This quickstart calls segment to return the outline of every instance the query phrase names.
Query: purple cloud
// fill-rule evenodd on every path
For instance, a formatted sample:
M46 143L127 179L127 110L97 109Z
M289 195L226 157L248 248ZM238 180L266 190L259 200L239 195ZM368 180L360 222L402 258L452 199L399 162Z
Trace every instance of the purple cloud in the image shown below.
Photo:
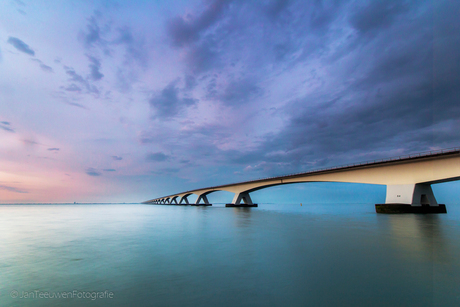
M21 40L17 38L13 37L9 37L9 38L7 42L12 45L18 50L29 55L34 56L35 56L35 52L25 43Z

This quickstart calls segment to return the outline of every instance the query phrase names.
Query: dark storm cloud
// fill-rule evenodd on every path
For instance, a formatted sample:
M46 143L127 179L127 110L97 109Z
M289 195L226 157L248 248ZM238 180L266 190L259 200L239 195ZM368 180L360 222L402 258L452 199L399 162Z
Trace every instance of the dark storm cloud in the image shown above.
M113 160L118 161L122 160L124 158L117 156L111 156Z
M89 67L90 69L90 77L93 81L97 81L103 78L104 76L100 71L101 65L100 61L94 57L90 56L87 56L90 61Z
M168 160L169 157L165 154L161 152L154 152L156 153L151 153L147 155L146 160L150 162L162 162Z
M351 14L350 18L350 22L353 27L359 31L365 32L377 30L383 27L388 27L396 18L409 10L409 1L400 0L394 1L377 0L375 1L365 1L363 5L358 5L357 11Z
M87 175L92 176L99 176L102 174L96 170L97 169L91 168L87 168L85 172Z
M268 89L260 86L268 73L264 65L289 69L312 63L327 72L327 78L314 77L304 84L308 89L310 80L318 82L319 86L293 99L283 107L277 107L276 116L282 115L288 119L279 131L273 131L260 138L253 149L223 150L206 146L227 137L230 141L235 136L222 136L226 129L216 126L201 140L198 131L192 130L193 141L186 147L201 150L201 145L217 161L229 161L247 170L267 174L280 174L323 167L332 165L376 159L439 148L457 147L460 134L460 86L460 21L457 16L460 9L460 2L438 1L367 1L328 6L326 2L306 2L300 1L280 2L274 1L262 11L271 21L263 26L268 30L262 35L252 37L246 30L262 20L257 14L248 19L252 10L242 11L237 9L239 2L222 12L204 28L194 27L193 19L187 22L176 19L175 32L168 28L175 46L184 48L192 75L198 83L205 84L207 98L218 100L229 105L243 105ZM200 78L197 74L215 69L232 62L245 67L240 76L227 78L220 88L216 77ZM247 19L246 27L239 27L237 18L232 19L232 30L221 23L237 12ZM244 56L234 61L229 52L237 46L244 46ZM206 45L208 39L218 42L209 48L193 54ZM212 28L219 38L209 37L205 32ZM154 142L155 136L145 135L144 142ZM206 61L206 54L211 51L212 60ZM271 43L267 44L262 37L268 37ZM306 70L304 75L317 74ZM202 54L205 64L199 64Z
M204 73L212 75L217 73L227 86L216 86L212 79L207 81L207 97L217 100L221 99L224 104L242 104L241 102L264 92L258 85L275 69L279 71L292 69L297 64L324 53L328 42L334 39L334 34L325 35L334 21L344 19L347 13L343 11L346 1L339 2L279 1L271 1L267 3L236 1L231 3L227 1L214 1L201 12L190 16L177 16L167 22L167 33L174 47L182 48L184 63L187 69L185 73L200 81ZM239 82L234 80L245 80L249 83Z
M4 185L0 185L0 190L4 190L17 193L28 193L28 191L27 191L13 187Z
M388 7L378 3L383 12L394 16L371 21L377 9L366 6L359 13L360 22L352 20L358 15L355 11L351 22L354 27L358 24L360 32L379 30L373 39L362 42L360 48L347 55L347 69L336 71L341 90L333 90L331 94L315 92L294 101L282 110L291 116L285 127L278 133L267 135L258 148L252 151L227 153L236 163L249 164L248 171L269 171L276 174L344 163L354 162L429 150L431 148L444 148L458 146L460 126L460 106L458 102L460 95L460 65L452 65L460 62L460 55L457 51L460 46L460 36L452 29L459 29L460 23L456 17L443 12L445 22L435 25L443 33L452 33L447 40L432 36L433 30L430 2L424 3L424 8L392 4ZM459 11L460 5L444 2L433 9L436 11ZM333 67L341 60L332 55L326 65ZM401 14L401 18L393 17Z
M161 119L165 119L173 117L179 114L180 111L185 108L193 105L197 102L195 99L184 97L180 98L180 90L177 86L177 82L175 81L167 85L160 93L153 96L149 101L150 107L155 110L155 117Z
M174 48L181 49L185 66L184 75L194 80L189 88L204 89L203 100L244 108L248 104L261 113L268 109L282 123L278 129L269 129L269 133L249 139L252 148L241 141L241 146L228 150L218 145L238 141L242 137L236 131L224 126L197 126L187 123L187 129L164 132L147 131L140 136L141 143L163 144L166 153L179 148L188 155L176 156L181 161L203 161L203 157L260 175L276 175L354 162L376 159L439 148L456 147L460 138L460 52L460 22L457 15L460 10L459 1L293 1L239 2L224 6L203 23L198 22L203 13L171 19L167 25L167 32ZM150 100L150 105L158 117L176 116L180 111L180 88L172 82ZM286 103L279 103L271 97L271 89L266 84L289 87L291 82L299 85L293 94L283 93ZM269 83L270 79L280 81L280 84ZM286 79L275 79L285 73Z
M33 50L25 43L21 40L17 38L13 37L9 37L8 42L9 44L13 45L16 49L29 55L34 56L35 54L34 50Z
M200 34L214 24L231 1L227 0L214 0L208 5L202 13L195 17L189 16L185 19L181 16L177 16L170 20L167 25L168 33L170 35L173 45L181 47L188 44L196 41L200 38Z

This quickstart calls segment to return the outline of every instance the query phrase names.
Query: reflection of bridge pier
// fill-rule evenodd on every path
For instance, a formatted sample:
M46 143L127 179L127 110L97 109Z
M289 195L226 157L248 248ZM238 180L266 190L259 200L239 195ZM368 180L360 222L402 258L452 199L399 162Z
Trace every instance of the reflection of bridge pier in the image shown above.
M227 191L235 194L232 203L225 206L230 207L256 207L251 198L249 193L262 189L278 185L306 182L343 182L387 185L387 190L385 204L376 204L376 211L383 213L401 213L405 212L424 213L446 213L445 206L438 204L431 188L431 184L446 182L460 179L460 148L455 148L394 158L323 169L290 175L267 178L194 190L149 200L143 203L150 204L199 205L210 206L207 195L217 191ZM193 194L198 196L194 204L189 204L188 197Z
M389 216L383 216L379 218L379 224L386 230L382 233L390 233L390 238L393 244L399 247L401 251L400 255L411 258L414 260L418 259L432 262L449 263L452 259L452 255L448 252L452 249L443 234L442 219L437 215L391 215Z

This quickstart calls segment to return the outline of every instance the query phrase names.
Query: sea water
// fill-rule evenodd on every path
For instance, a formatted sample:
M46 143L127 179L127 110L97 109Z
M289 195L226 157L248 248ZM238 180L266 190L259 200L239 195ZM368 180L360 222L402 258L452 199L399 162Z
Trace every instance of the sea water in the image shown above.
M203 207L129 204L100 204L72 205L56 204L52 205L0 205L0 306L418 306L460 306L460 206L447 206L448 214L430 215L403 214L399 215L376 214L373 204L304 204L278 205L260 204L258 208L226 208L221 206Z

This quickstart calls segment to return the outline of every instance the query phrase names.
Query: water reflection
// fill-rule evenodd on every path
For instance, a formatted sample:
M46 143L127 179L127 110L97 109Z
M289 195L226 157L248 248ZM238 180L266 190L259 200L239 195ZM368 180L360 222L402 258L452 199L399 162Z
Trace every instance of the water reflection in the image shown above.
M378 215L379 222L388 232L387 238L391 240L393 245L401 251L401 255L422 261L450 262L452 260L449 251L448 243L443 234L442 220L439 215L433 214L427 214L423 215L415 214L405 214L403 215Z
M183 206L64 206L0 207L0 306L181 306L398 306L460 306L460 228L458 224L459 215L422 215L376 215L371 206L337 204L326 206L296 206L291 209L276 204L273 209L201 207ZM69 291L75 289L87 291L109 290L115 292L115 299L90 301L74 300L17 300L8 295L12 290L31 291L36 289L47 291Z
M238 208L234 207L232 211L235 217L235 226L239 228L246 228L251 227L252 223L252 218L251 214L252 214L251 208Z

